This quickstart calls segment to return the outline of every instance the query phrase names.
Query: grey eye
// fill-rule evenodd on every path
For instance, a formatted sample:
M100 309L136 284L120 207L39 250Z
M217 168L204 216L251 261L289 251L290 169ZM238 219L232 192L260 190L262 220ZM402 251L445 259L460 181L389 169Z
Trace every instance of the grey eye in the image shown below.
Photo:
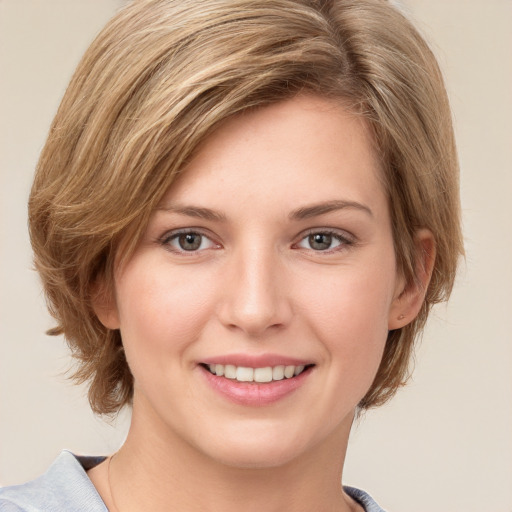
M331 248L332 243L333 239L332 235L325 233L316 233L308 236L308 242L310 247L315 250L322 251Z
M302 239L300 241L297 246L303 249L306 249L317 252L337 250L349 245L352 243L340 234L334 233L327 231L318 231L309 234Z
M166 234L162 239L161 244L171 251L178 254L200 252L204 250L212 249L218 247L217 244L206 235L200 232L190 230L192 231L176 231Z
M201 247L202 241L202 235L197 233L187 233L178 235L178 243L180 248L185 251L193 251L197 250Z

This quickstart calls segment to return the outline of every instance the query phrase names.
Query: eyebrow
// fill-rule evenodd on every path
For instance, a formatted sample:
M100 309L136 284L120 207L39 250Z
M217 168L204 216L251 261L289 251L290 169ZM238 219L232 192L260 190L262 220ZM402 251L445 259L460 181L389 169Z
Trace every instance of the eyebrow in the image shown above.
M158 207L157 210L161 210L169 212L197 218L205 220L216 221L226 221L226 216L222 213L213 210L208 208L192 206L164 205L165 206Z
M290 220L303 220L322 215L335 211L345 209L354 209L362 211L373 218L373 212L369 207L359 202L343 200L332 200L298 208L289 214ZM225 222L227 219L225 214L205 207L171 205L160 206L156 209L159 210L211 221L218 221Z
M344 200L330 200L332 201L323 202L299 208L291 212L289 216L292 220L302 220L326 214L335 211L345 209L354 209L362 211L369 215L371 217L373 217L373 211L367 206L359 202Z

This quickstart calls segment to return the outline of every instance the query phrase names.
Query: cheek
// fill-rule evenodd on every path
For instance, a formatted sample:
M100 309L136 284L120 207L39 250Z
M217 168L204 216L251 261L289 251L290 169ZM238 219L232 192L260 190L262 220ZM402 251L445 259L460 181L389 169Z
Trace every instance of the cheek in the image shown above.
M304 314L308 317L317 337L323 341L328 357L332 359L333 364L342 366L351 372L358 368L360 372L366 371L371 374L377 371L388 334L388 318L394 291L394 277L393 262L384 267L368 266L359 270L352 268L340 269L324 279L318 277L309 283L307 297L302 303Z
M195 340L199 337L201 329L209 315L210 291L200 286L199 281L187 279L186 275L178 272L171 274L167 271L158 272L158 267L153 266L151 271L133 269L125 274L118 287L118 306L122 337L129 362L152 359L155 364L166 364L170 361L176 361L180 359L172 358L167 359L160 357L166 353L176 354L182 352Z

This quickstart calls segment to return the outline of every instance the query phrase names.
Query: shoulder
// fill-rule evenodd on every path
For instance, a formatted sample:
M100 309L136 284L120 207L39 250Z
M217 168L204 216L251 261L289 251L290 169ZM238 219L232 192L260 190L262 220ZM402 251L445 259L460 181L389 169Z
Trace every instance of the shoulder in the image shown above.
M364 508L365 512L387 512L379 506L368 493L359 489L352 487L344 486L344 491Z
M0 512L47 512L61 510L72 512L105 512L108 511L92 483L87 476L86 470L101 462L102 458L94 457L77 457L67 451L63 451L46 472L42 476L24 484L0 488Z

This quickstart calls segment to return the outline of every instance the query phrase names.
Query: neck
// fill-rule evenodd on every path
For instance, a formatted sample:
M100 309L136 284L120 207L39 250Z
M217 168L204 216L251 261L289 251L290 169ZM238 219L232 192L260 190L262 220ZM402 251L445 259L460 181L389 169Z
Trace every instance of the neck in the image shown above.
M211 458L184 441L174 433L154 427L154 422L147 423L147 414L141 415L145 420L140 419L135 410L127 440L111 462L110 473L110 487L118 512L129 512L137 510L167 511L171 502L173 509L189 512L220 511L226 512L239 511L241 507L248 512L264 510L270 512L286 510L290 512L304 512L314 510L344 512L361 509L341 490L341 478L350 425L342 431L334 432L327 441L290 461L270 467L234 467Z

